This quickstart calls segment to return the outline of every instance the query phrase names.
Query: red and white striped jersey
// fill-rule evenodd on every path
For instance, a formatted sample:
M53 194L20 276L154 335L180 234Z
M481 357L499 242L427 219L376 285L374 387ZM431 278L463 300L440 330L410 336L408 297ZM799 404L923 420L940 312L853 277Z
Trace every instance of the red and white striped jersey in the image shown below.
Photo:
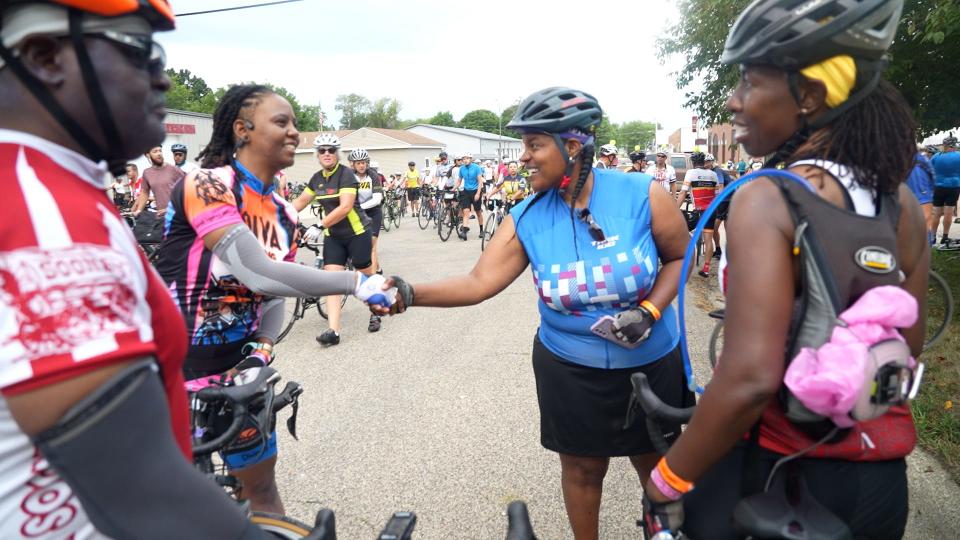
M184 324L159 277L141 254L130 231L105 194L107 168L57 144L20 132L0 129L0 173L6 194L0 218L0 390L4 397L0 402L0 538L94 538L99 536L68 485L61 480L14 421L5 398L59 382L113 363L148 356L158 359L171 413L172 427L185 457L189 456L189 426L181 366L186 347ZM109 459L109 441L104 441L105 459Z

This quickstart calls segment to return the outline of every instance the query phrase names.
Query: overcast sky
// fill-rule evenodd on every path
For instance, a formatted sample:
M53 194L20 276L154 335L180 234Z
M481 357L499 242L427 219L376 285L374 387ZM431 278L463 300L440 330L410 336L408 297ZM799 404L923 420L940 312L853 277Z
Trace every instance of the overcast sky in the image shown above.
M329 119L339 118L333 106L338 94L357 93L371 99L388 96L402 102L401 118L428 117L441 110L450 110L457 119L470 110L485 108L495 112L541 88L557 85L572 86L594 94L612 121L655 120L670 129L689 125L691 113L682 109L683 93L676 89L671 73L679 64L661 66L655 56L655 41L677 15L674 3L667 0L621 1L518 0L448 1L410 0L305 0L299 3L179 18L176 31L158 36L167 51L169 67L190 70L215 88L234 82L254 80L287 87L305 104L321 104ZM265 0L173 0L174 9L180 13L258 3Z

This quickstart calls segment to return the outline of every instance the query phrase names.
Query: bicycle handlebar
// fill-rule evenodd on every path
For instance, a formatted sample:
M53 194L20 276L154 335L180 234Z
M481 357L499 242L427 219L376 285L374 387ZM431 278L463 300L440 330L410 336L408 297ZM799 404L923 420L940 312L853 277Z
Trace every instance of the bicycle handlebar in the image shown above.
M531 524L527 507L523 501L514 501L509 504L507 511L508 525L506 540L536 540Z
M208 404L223 403L230 403L233 418L227 429L213 440L193 446L193 458L208 455L226 446L240 434L251 403L267 395L266 403L274 413L295 402L303 390L302 386L292 381L288 382L283 391L273 396L273 387L280 379L280 375L272 368L263 366L254 381L247 384L232 386L212 386L204 388L193 394L193 398Z
M645 415L645 420L650 438L655 448L661 455L666 454L669 449L669 445L664 437L659 421L664 420L669 422L684 424L688 423L694 412L695 406L687 408L678 408L665 404L653 391L645 374L641 373L635 373L630 377L633 387L624 428L633 424L637 415L636 408L639 404Z

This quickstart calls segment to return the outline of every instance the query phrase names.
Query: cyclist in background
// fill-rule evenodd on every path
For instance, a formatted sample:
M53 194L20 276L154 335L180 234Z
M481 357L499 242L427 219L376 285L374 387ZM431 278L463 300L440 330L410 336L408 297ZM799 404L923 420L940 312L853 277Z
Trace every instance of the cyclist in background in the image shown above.
M595 168L602 169L616 169L618 162L618 149L613 143L602 145L599 150L597 162L594 165Z
M188 150L186 145L181 143L176 143L171 146L171 151L174 161L174 165L180 169L185 174L189 173L199 168L199 165L193 162L187 161Z
M715 172L706 168L706 155L701 152L695 152L690 156L693 167L687 171L682 185L679 192L678 205L682 207L689 193L694 205L695 210L702 213L713 201L719 189L719 180ZM714 253L713 232L715 228L715 216L712 216L703 230L702 238L704 249L704 264L697 274L703 277L709 277L710 263Z
M954 242L949 238L949 234L960 195L960 154L957 150L957 138L951 135L943 139L941 152L934 155L931 159L935 175L935 188L932 201L933 209L933 224L931 228L935 234L942 224L943 233L938 247L952 249Z
M652 175L658 183L674 197L676 197L677 185L676 171L673 166L667 163L667 153L659 150L656 154L656 162L652 165L647 167L646 174Z
M712 237L715 248L712 258L720 259L722 255L720 232L720 228L727 215L729 204L729 200L723 201L717 209ZM707 153L705 157L705 162L704 169L711 170L717 175L719 181L717 191L718 195L728 185L734 181L728 172L721 167L715 165L715 158L713 154Z
M639 151L634 151L629 154L632 166L625 172L632 173L645 173L647 168L646 157L645 152Z
M409 203L411 207L411 215L416 216L419 211L420 190L421 182L421 174L416 168L416 164L413 160L408 163L408 169L405 173L406 200L403 204Z
M382 211L383 193L382 179L378 172L369 167L370 159L368 152L364 149L354 149L348 157L359 184L357 198L361 208L371 220L371 268L375 269L377 274L382 274L379 262L377 250L379 234L382 227L383 215ZM380 315L371 314L368 327L369 332L378 332L382 323Z
M462 213L462 227L458 234L462 240L467 240L469 228L467 224L471 214L471 208L475 212L479 230L479 238L483 237L483 216L481 210L481 190L482 168L472 161L472 155L468 153L462 157L463 164L459 168L459 182L456 189L461 190L460 199L460 206Z
M323 250L324 270L338 271L344 269L348 260L365 276L373 276L371 220L361 208L357 198L359 184L351 168L341 166L338 153L341 145L340 139L333 133L326 132L318 135L313 142L321 169L313 175L303 193L292 203L298 213L315 201L319 202L323 211L320 222L305 233L314 238L324 235ZM322 345L337 345L340 341L342 298L338 294L326 297L326 305L329 327L315 339Z
M505 203L505 212L509 212L510 208L521 201L526 197L526 179L519 175L519 167L516 161L512 161L507 165L507 169L501 180L494 189L491 195L501 194Z
M906 184L914 194L920 204L923 211L928 230L928 238L931 245L935 245L935 239L936 231L933 227L933 217L932 208L933 194L935 190L935 173L932 165L928 158L922 153L922 146L916 155L915 163L910 175L907 179Z
M235 502L192 465L189 416L181 367L188 340L180 313L102 190L105 173L120 174L128 160L161 143L165 136L163 104L171 80L164 74L165 55L152 33L174 28L174 14L168 3L161 0L117 2L73 1L0 2L0 96L0 168L8 197L0 221L0 360L0 441L0 537L7 539L180 538L262 538L268 536L250 523Z

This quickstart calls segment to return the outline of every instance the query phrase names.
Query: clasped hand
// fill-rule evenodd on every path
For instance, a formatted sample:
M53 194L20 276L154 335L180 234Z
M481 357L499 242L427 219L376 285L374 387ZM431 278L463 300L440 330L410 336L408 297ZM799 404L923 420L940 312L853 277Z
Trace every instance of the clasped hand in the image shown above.
M645 340L649 337L656 320L651 312L642 306L638 307L618 313L612 325L613 329L613 333L617 338L626 343L637 343Z

